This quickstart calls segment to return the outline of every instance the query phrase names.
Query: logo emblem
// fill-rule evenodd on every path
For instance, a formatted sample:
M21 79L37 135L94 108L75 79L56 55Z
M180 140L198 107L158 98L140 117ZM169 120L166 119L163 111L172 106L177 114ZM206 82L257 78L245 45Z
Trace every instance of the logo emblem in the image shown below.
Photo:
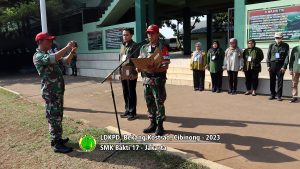
M81 139L80 137L79 144L80 148L84 151L89 152L93 151L95 149L96 145L96 140L93 136L89 135L87 135L83 136Z

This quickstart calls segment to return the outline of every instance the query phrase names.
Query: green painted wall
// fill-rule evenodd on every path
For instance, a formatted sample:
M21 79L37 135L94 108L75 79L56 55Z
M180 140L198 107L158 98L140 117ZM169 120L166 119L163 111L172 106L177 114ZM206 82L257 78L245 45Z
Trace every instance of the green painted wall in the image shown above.
M250 10L263 9L275 7L286 6L296 5L300 5L300 0L277 0L279 1L275 1L263 3L254 4L250 5L246 5L245 17L245 21L247 22L248 18L248 11ZM249 25L246 23L246 25L244 35L245 39L244 43L244 47L248 46L247 45L247 30ZM257 46L263 48L268 48L269 44L274 41L271 41L267 43L257 43ZM299 45L299 42L288 42L288 43L290 46L290 48L295 47L293 46Z
M246 25L245 26L246 21L244 20L245 16L245 1L247 0L234 0L234 36L238 41L238 46L241 48L245 47L243 45L245 41L246 37L244 37L244 32Z
M145 33L144 33L146 29L146 9L145 0L135 0L135 13L136 23L137 37L137 41L143 41L143 40L145 37Z
M105 34L105 30L117 28L130 27L134 28L136 35L135 22L133 22L122 24L104 27L97 27L98 22L94 22L92 23L84 24L83 27L83 31L81 32L73 33L60 36L57 37L56 42L58 43L59 47L64 47L69 41L74 40L78 42L78 47L79 45L78 52L79 54L86 53L86 54L99 53L115 52L118 53L119 51L119 49L114 49L106 50L106 45L105 41L106 39ZM87 34L90 32L94 32L96 31L102 31L103 42L103 46L104 50L88 50L88 38ZM134 41L136 38L135 34L133 37Z

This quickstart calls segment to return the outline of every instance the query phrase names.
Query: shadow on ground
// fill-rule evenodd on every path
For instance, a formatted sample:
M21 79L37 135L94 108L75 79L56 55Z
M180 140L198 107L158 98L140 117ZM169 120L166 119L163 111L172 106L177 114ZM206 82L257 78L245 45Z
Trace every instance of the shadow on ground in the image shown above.
M250 124L271 125L279 126L300 127L300 124L277 123L268 122L248 121L233 120L213 119L203 118L185 117L171 116L167 116L167 122L176 123L180 124L179 128L180 127L185 128L194 128L200 125L217 126L241 127L247 127L249 123ZM89 109L73 108L69 107L65 107L64 110L67 111L83 113L99 113L110 114L114 114L114 112L102 111L95 110ZM148 116L145 114L138 114L138 120L148 120Z
M226 133L218 133L221 135L221 139L220 143L225 145L226 149L233 151L251 161L259 162L276 163L299 161L292 157L286 155L276 150L282 148L292 151L296 151L300 149L300 144L291 142L286 142L258 137L250 136L243 136L234 134ZM212 119L202 118L182 117L172 116L167 116L167 122L176 123L180 124L179 128L180 127L185 128L194 128L200 125L217 126L242 127L246 127L250 124L270 125L270 126L274 125L296 127L300 127L299 124L274 123L266 122L244 121L234 120ZM69 111L78 112L97 113L114 114L114 112L100 111L93 110L89 109L84 109L70 108L66 107L65 110ZM165 134L198 135L202 133L167 130ZM187 150L182 149L183 151L191 153L203 158L203 155L199 152ZM138 115L138 120L148 120L147 115ZM217 161L225 160L226 159L221 159ZM244 148L237 148L242 146Z
M300 144L291 142L286 142L258 137L248 136L243 136L234 134L226 133L219 133L221 137L220 143L225 145L226 149L233 151L247 159L251 161L257 162L276 163L290 162L299 160L284 154L284 153L280 152L276 149L283 148L290 151L295 151L300 150ZM198 135L202 133L169 130L165 133L170 134L194 135ZM190 152L196 155L203 158L203 155L197 152ZM214 161L217 162L222 161L228 159L227 158L221 159ZM181 150L187 152L190 150Z

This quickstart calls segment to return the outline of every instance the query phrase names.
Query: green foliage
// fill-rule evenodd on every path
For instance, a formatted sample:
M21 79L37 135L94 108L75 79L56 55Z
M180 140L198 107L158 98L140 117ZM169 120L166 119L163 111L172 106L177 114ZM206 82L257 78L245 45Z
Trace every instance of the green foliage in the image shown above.
M224 13L217 13L212 16L213 22L212 21L213 26L216 30L217 31L226 31L228 26L228 13L226 12L222 12Z
M183 18L178 18L176 19L175 19L177 23L172 22L172 20L166 20L162 21L162 25L170 28L174 31L174 36L178 37L176 38L178 39L182 39L182 35L180 33L179 26L182 25L183 25ZM192 24L190 30L193 30L194 29L196 24L201 22L199 17L201 16L194 16L196 17L192 17L194 21L193 26ZM184 48L181 46L183 46L181 40L177 41L179 42L179 47L180 49Z
M39 1L37 0L0 0L0 33L16 32L20 32L25 30L29 31L29 24L31 23L40 22L40 16ZM47 0L46 3L48 20L54 20L59 16L61 11L63 11L62 2L62 0Z

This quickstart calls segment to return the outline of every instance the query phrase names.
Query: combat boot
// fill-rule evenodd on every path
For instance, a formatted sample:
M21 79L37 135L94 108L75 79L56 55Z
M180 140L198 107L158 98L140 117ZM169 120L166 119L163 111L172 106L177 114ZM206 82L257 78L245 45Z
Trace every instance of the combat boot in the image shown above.
M61 141L51 141L51 145L53 145L52 147L55 153L68 153L73 151L73 148L65 146Z
M150 125L142 131L145 133L154 133L156 131L157 125L156 121L154 120L152 120Z
M69 140L68 136L66 139L60 139L59 141L63 144L67 143Z
M161 122L158 122L157 128L155 132L155 135L158 136L162 136L164 134L163 121L159 121Z
M67 143L69 140L69 138L65 138L67 139L60 139L57 141L63 144ZM51 146L54 146L56 142L55 141L51 141Z

